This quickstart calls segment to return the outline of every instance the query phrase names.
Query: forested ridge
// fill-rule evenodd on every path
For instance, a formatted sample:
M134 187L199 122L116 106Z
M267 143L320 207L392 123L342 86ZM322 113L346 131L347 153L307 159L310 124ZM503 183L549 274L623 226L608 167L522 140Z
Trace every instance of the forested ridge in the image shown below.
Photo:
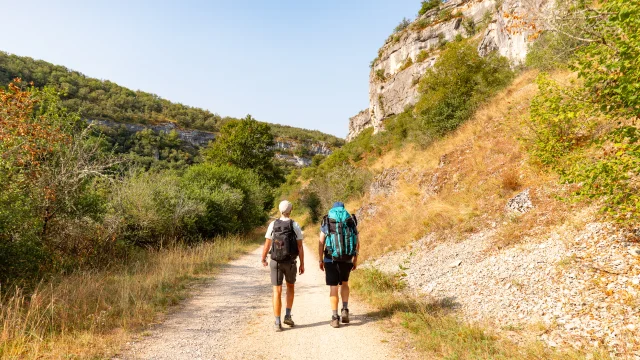
M102 80L89 77L79 72L41 60L10 54L0 51L0 88L6 88L9 83L17 78L38 88L49 86L60 92L62 105L72 112L78 112L82 117L96 119L107 119L123 123L154 124L172 121L182 128L218 132L225 123L237 119L220 115L203 109L172 102L152 93L131 90L108 80ZM332 146L342 146L342 139L314 130L309 130L274 124L269 124L277 137L306 142L325 142Z

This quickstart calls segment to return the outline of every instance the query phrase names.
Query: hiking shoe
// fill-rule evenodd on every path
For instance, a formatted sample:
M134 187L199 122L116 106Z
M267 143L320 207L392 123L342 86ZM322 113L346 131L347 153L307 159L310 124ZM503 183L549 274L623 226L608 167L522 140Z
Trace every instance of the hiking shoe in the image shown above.
M339 328L340 326L340 317L338 316L333 315L332 318L330 325L334 328Z
M277 332L282 332L283 330L281 324L274 324L274 331Z
M342 323L344 323L346 324L350 322L349 317L349 310L347 309L342 309L341 314Z
M284 320L284 324L289 325L287 326L293 327L295 324L293 320L292 319L291 315L287 315L289 316L285 316Z

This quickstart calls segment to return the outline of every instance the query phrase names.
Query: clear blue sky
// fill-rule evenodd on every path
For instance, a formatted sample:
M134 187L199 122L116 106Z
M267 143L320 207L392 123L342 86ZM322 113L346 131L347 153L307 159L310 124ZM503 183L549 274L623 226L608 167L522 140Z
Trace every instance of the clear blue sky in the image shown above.
M79 71L88 76L111 80L126 87L151 92L173 101L204 108L224 116L241 117L249 113L259 120L319 130L345 137L349 118L368 106L368 86L369 64L386 38L403 17L414 17L420 5L420 0L335 0L323 1L301 0L262 1L252 0L198 1L68 1L32 0L28 1L0 0L3 34L0 40L0 50L44 60Z

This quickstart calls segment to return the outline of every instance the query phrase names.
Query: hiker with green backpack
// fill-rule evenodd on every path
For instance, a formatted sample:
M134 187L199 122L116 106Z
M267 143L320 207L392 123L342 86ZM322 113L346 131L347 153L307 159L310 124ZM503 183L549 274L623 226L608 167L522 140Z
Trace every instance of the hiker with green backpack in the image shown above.
M299 256L300 260L299 275L305 274L304 264L303 235L300 226L294 221L290 217L292 209L292 204L286 200L279 203L279 209L281 213L281 217L275 221L271 222L265 235L265 242L262 253L262 262L263 266L270 266L271 274L271 282L273 286L273 307L275 319L275 332L282 332L281 317L282 299L281 301L283 278L286 282L287 291L286 296L286 310L284 324L293 327L294 323L292 319L291 311L294 298L294 290L296 279L296 274L298 271L296 258ZM267 261L267 256L269 252L271 259L269 264Z
M325 271L326 283L330 288L330 301L333 313L330 325L335 328L340 327L340 321L345 324L350 322L348 305L349 293L349 278L350 272L356 269L359 249L360 245L358 239L357 221L356 217L349 214L342 202L336 202L322 221L318 253L320 270ZM339 293L342 299L343 305L340 316L338 313Z

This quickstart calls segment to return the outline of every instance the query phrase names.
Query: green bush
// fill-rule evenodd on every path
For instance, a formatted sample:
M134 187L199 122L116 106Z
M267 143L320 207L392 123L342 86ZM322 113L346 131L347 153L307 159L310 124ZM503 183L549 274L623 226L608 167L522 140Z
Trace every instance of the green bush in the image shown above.
M377 69L375 72L375 76L378 81L382 82L386 81L387 77L386 76L385 69Z
M425 14L429 11L433 9L439 8L441 3L441 0L423 0L421 4L421 7L418 13L421 16Z
M398 24L394 30L394 33L398 33L403 31L408 28L412 21L406 18L402 18L404 19Z
M454 16L453 13L453 9L444 9L439 12L438 17L439 21L446 21L450 20L455 17Z
M424 131L442 135L455 129L470 117L480 104L497 91L507 85L513 77L508 61L494 53L484 58L479 56L475 47L468 42L449 43L437 61L433 69L428 70L421 80L419 85L420 99L416 105L414 113L420 120Z
M583 84L563 87L543 76L538 81L540 92L532 101L530 123L533 135L530 141L532 154L561 175L563 181L569 183L576 199L592 199L603 203L602 209L610 219L632 226L636 226L640 211L639 183L640 179L640 132L634 121L640 114L640 99L637 95L640 85L640 3L617 0L603 2L602 7L595 9L582 2L570 2L567 11L575 16L569 17L569 22L563 22L565 18L556 19L572 34L577 33L585 40L569 62L583 80ZM547 39L543 38L538 53L534 51L529 60L532 65L547 65L542 57L547 55L542 50L554 54L568 49L559 34L551 34ZM552 61L549 68L556 66ZM576 43L575 35L571 41Z
M418 54L416 58L416 62L420 63L425 61L430 55L430 52L426 50L421 50L419 54Z
M433 23L431 19L427 18L421 18L413 23L411 27L412 27L412 29L417 31L425 29Z
M477 30L475 22L476 21L472 18L465 18L462 24L467 36L472 36L476 34Z
M413 60L409 55L405 61L401 67L400 67L399 71L403 71L407 69L413 65L414 64Z
M265 209L266 205L271 205L273 198L267 196L268 191L261 181L260 177L250 170L245 170L227 165L200 164L190 167L185 173L181 180L182 186L186 192L186 197L199 203L204 204L205 208L204 214L196 219L195 223L199 234L209 237L230 233L245 232L253 229L267 220Z
M320 220L322 212L322 200L318 194L314 192L310 191L305 191L302 195L300 201L303 206L308 210L310 217L311 223L318 223Z
M640 116L640 80L640 26L640 4L636 1L610 0L604 2L598 12L606 15L606 21L594 16L588 20L589 25L595 28L596 40L581 48L576 58L574 69L578 71L594 100L609 110L624 111L631 115L636 117Z
M183 237L193 236L197 234L195 226L196 221L205 214L205 204L197 199L189 198L183 188L181 179L177 174L170 172L149 173L145 172L131 176L124 180L122 184L113 189L111 204L111 213L113 217L118 218L121 225L120 238L130 244L158 246L163 243L174 242Z
M610 219L628 224L637 222L640 211L640 200L638 184L640 175L640 129L630 125L613 125L625 121L614 114L606 114L598 103L592 103L586 89L579 87L562 87L543 74L538 81L540 92L532 101L529 125L532 134L528 139L530 151L541 163L550 167L561 175L562 181L574 185L572 193L576 200L590 199L603 201L602 209Z
M596 118L602 115L594 105L584 99L581 88L564 88L543 74L537 80L539 92L531 102L529 129L532 131L529 140L531 152L544 165L561 166L560 161L573 150L593 139L595 129L597 125Z
M580 184L579 189L573 193L579 198L598 199L604 200L604 205L602 209L608 216L622 223L637 224L640 213L640 187L638 186L640 178L640 129L634 126L623 126L617 128L597 141L595 145L595 156L585 156L581 154L575 157L570 157L573 161L568 169L562 172L563 180L575 184Z

